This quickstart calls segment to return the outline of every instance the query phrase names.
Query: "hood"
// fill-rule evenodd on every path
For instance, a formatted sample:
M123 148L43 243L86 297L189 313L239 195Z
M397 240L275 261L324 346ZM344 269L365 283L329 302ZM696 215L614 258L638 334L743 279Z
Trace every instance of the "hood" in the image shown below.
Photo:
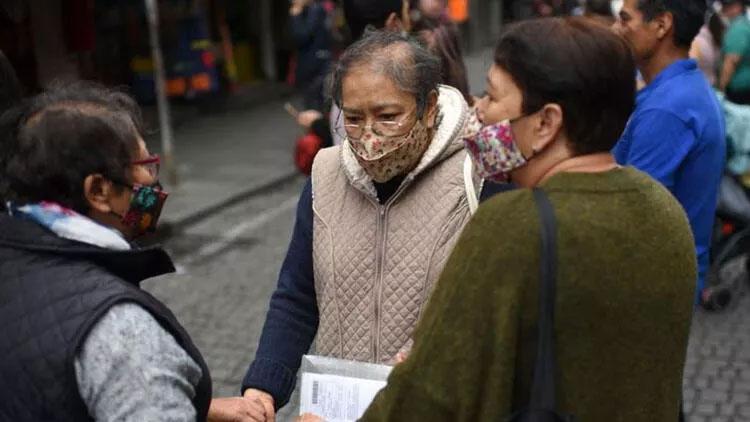
M111 250L60 237L33 221L12 217L5 214L0 214L0 247L50 254L88 261L103 268L121 279L136 285L146 279L173 272L175 269L170 257L161 247L135 248L128 250Z
M468 116L468 106L462 94L456 89L450 86L440 85L438 96L438 117L439 125L428 147L417 166L404 179L402 186L409 184L418 176L463 149L464 145L461 135ZM340 146L342 167L351 185L355 188L371 198L377 199L377 193L372 180L359 164L349 144L345 142Z

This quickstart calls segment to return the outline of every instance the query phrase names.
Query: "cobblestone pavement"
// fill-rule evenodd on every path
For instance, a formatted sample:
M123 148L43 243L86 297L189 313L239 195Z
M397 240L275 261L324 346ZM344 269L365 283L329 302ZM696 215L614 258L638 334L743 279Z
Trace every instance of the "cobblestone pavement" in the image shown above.
M728 312L715 314L699 311L694 318L684 376L684 388L685 410L688 415L688 421L694 422L713 421L717 422L732 421L750 421L750 296L745 295Z

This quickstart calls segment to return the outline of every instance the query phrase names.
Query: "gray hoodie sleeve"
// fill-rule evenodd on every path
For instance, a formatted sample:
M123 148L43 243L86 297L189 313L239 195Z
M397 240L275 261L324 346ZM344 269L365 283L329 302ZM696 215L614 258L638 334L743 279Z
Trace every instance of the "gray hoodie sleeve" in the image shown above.
M87 406L90 415L97 421L195 421L196 413L192 400L195 394L195 388L202 375L201 368L177 343L173 336L164 329L149 312L135 303L124 303L112 307L94 326L86 338L75 360L75 370L80 394Z

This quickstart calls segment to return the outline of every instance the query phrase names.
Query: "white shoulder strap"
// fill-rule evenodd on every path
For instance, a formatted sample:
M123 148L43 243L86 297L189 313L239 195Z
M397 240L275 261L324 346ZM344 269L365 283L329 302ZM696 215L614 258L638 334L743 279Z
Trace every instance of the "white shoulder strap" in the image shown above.
M470 213L473 215L479 207L479 200L474 183L473 170L473 163L471 158L468 153L464 162L463 172L466 194L469 206Z

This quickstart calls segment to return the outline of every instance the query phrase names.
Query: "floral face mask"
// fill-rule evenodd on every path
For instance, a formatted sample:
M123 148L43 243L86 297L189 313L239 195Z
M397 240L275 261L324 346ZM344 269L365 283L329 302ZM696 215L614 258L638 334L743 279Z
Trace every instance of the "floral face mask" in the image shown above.
M473 112L464 134L464 141L466 148L472 159L477 176L489 180L499 182L508 182L510 172L523 166L528 162L518 147L513 134L512 127L513 120L506 119L496 124L483 126Z
M370 130L366 131L360 139L355 140L347 137L346 141L355 155L359 163L368 175L377 183L384 183L415 168L421 159L429 144L430 136L428 129L419 119L408 134L401 136L382 136L376 135Z

